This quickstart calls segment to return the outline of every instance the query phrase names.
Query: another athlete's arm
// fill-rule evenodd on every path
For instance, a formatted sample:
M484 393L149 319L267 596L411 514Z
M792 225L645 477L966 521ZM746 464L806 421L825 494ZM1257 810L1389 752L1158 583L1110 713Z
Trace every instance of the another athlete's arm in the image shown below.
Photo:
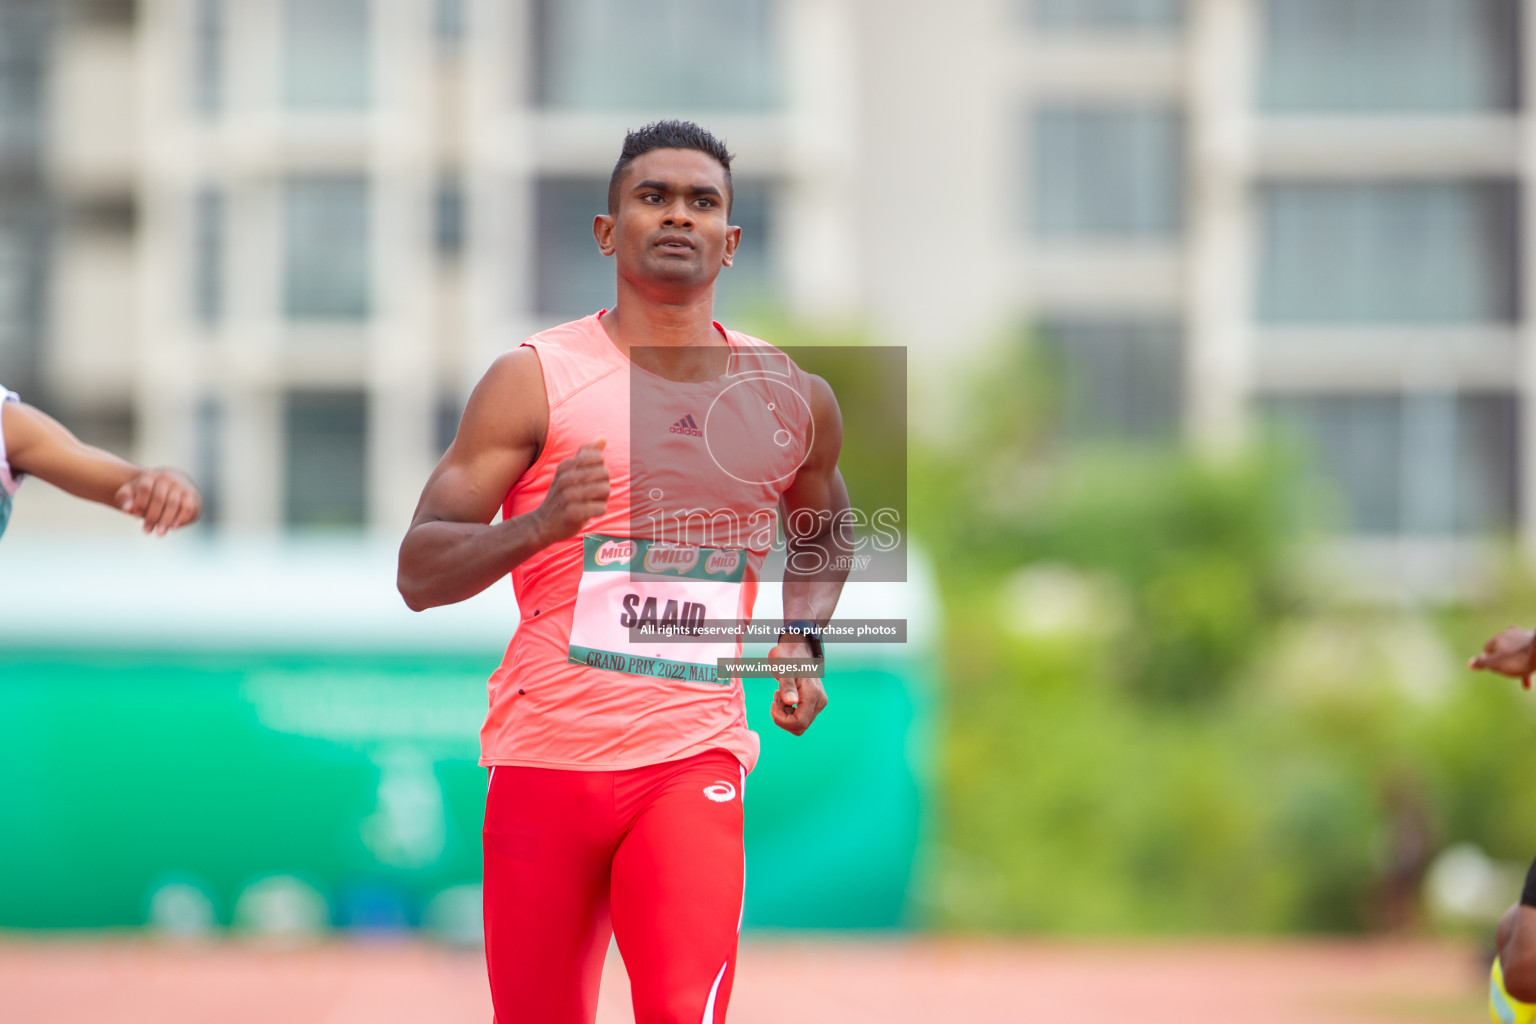
M484 590L542 548L575 534L605 508L610 486L600 438L560 464L546 499L536 511L490 525L510 489L535 461L547 433L548 411L540 365L532 349L520 348L499 358L473 390L454 441L427 482L400 550L397 585L408 606L414 611L462 601Z
M1487 670L1521 679L1528 689L1533 670L1532 656L1533 631L1512 627L1489 639L1485 644L1482 652L1469 660L1469 668L1476 670Z
M1536 879L1536 864L1533 864L1520 902L1510 907L1503 916L1498 926L1496 938L1497 955L1502 969L1505 992L1522 1003L1536 1003L1536 908L1524 901L1536 897L1531 888Z
M5 457L13 472L35 476L77 497L112 506L143 520L143 532L164 535L170 530L190 524L198 518L202 505L200 493L185 475L171 468L145 469L103 450L83 443L64 426L36 408L17 402L0 402L0 422L5 444Z
M812 376L811 405L815 431L811 450L790 487L780 495L787 545L783 600L785 620L810 620L822 625L831 617L850 569L847 516L850 505L846 486L837 467L843 436L840 410L832 390L822 378ZM829 700L819 679L783 677L770 709L774 723L796 735L803 734ZM805 640L791 637L783 639L768 653L772 658L809 658L813 654Z

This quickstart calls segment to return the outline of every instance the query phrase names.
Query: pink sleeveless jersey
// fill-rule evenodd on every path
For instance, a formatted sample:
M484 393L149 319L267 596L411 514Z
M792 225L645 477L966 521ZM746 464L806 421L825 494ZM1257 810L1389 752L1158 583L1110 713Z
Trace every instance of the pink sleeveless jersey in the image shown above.
M805 459L813 434L809 377L778 349L715 325L732 349L726 376L702 383L674 383L633 365L606 335L597 314L540 333L524 342L538 353L550 410L545 448L504 500L506 517L530 513L544 500L559 463L601 435L612 488L606 510L578 535L538 552L511 573L522 617L502 663L489 680L490 709L481 732L483 764L598 770L623 769L681 759L714 748L728 750L750 771L758 757L759 737L748 729L740 680L714 678L715 658L739 655L741 643L727 636L706 644L666 642L666 633L708 620L750 620L762 562L774 541L779 497Z

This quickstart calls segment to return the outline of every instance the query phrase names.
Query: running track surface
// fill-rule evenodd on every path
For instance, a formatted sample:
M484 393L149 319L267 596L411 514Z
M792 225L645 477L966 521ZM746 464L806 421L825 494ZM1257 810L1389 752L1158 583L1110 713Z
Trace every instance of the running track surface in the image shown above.
M918 937L809 939L798 937L745 940L730 1015L731 1024L895 1024L941 1022L999 1022L1187 1024L1469 1024L1485 1020L1482 967L1471 947L1430 942L1217 942L1109 945ZM404 940L278 948L232 942L188 946L129 937L85 940L0 933L0 1024L268 1024L488 1024L491 1015L481 954ZM623 968L610 954L598 1024L630 1021Z

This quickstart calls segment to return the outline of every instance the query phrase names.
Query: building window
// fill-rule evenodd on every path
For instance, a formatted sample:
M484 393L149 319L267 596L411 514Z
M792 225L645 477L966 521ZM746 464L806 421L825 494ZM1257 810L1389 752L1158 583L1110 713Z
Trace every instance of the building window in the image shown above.
M192 86L194 107L198 113L210 118L220 114L224 103L224 74L226 49L224 0L196 0L193 12L193 53Z
M467 21L466 0L434 0L433 9L433 20L434 34L440 44L451 47L456 46L462 42L467 30Z
M1427 535L1484 532L1512 527L1516 515L1518 410L1515 397L1506 394L1410 394L1406 395L1352 394L1274 398L1266 402L1270 421L1282 438L1298 445L1332 495L1340 525L1354 533Z
M371 13L369 0L286 0L284 7L284 96L289 107L301 110L359 110L367 107L371 97Z
M445 454L456 438L465 407L465 402L455 397L443 396L437 400L434 417L434 433L435 447L439 456Z
M6 372L0 382L9 381L11 387L23 387L36 373L34 361L42 352L48 260L46 223L35 207L25 204L16 209L0 208L0 368Z
M222 518L222 495L225 459L223 455L224 433L224 407L216 399L204 399L198 403L195 413L195 451L196 481L203 498L200 522L206 527L216 527Z
M1125 240L1173 237L1181 231L1183 218L1184 130L1182 114L1172 108L1146 107L1049 106L1036 111L1033 118L1033 230L1046 239Z
M43 112L49 43L53 5L36 0L0 3L0 162L37 160L43 136Z
M368 318L371 309L369 188L366 179L359 176L316 176L290 178L284 191L285 236L284 305L287 316L293 319L327 319L356 320Z
M286 524L298 527L354 527L366 523L367 404L365 394L355 391L297 392L287 395L284 408L286 449Z
M776 105L779 88L773 0L535 0L536 38L536 95L543 106L588 110L762 110Z
M1047 320L1040 329L1042 348L1059 377L1062 427L1069 441L1088 441L1174 442L1179 437L1182 384L1181 331L1170 321L1061 318Z
M223 320L224 305L226 205L224 193L217 188L205 187L197 193L194 206L193 271L193 294L196 320L204 327L214 327Z
M607 178L543 178L536 185L535 298L538 311L545 316L580 317L614 304L616 267L612 258L601 256L592 233L593 216L607 211ZM736 179L730 222L742 228L742 239L732 266L722 270L716 285L716 314L721 318L738 315L771 299L774 292L770 243L771 189L761 181Z
M1512 110L1517 106L1519 17L1517 0L1265 0L1259 95L1262 108L1277 112L1354 112Z
M613 305L615 273L613 261L600 254L592 234L592 218L606 210L606 180L597 178L575 179L539 179L535 191L536 219L535 302L537 310L545 316L578 317Z
M437 252L443 257L455 258L461 255L464 245L465 217L465 198L462 186L456 177L446 176L439 180L434 197L434 235Z
M1261 189L1262 234L1258 294L1260 320L1275 324L1326 323L1338 324L1510 322L1517 318L1519 266L1517 236L1518 212L1516 187L1511 182L1297 182L1269 184Z
M1050 30L1163 30L1179 28L1184 18L1183 0L1025 0L1032 21L1037 27Z

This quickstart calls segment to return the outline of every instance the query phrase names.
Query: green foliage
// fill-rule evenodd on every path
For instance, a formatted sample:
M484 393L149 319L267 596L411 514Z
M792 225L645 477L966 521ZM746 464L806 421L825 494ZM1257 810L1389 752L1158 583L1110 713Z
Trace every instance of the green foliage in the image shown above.
M1099 453L1021 470L1010 489L985 464L968 469L961 454L931 455L921 464L938 475L924 474L922 497L914 499L914 519L947 566L965 566L969 574L993 576L1044 561L1111 575L1123 587L1138 625L1112 670L1135 692L1157 701L1193 703L1208 700L1229 685L1270 622L1290 603L1287 581L1288 526L1284 519L1284 477L1271 462L1256 458L1229 465L1210 465L1174 453Z
M944 926L1076 933L1355 930L1389 925L1394 864L1425 845L1407 869L1410 903L1429 855L1455 842L1473 841L1497 858L1521 862L1536 852L1536 749L1532 700L1510 681L1469 676L1449 652L1476 648L1470 639L1452 648L1434 621L1393 612L1294 611L1266 628L1230 683L1198 709L1129 692L1123 677L1128 634L1158 628L1133 618L1114 630L1019 637L1009 626L1004 588L973 581L947 594L950 623L947 652L947 731L942 763L941 843L931 919ZM1419 638L1434 665L1395 664L1393 649L1407 634ZM1411 676L1424 669L1435 691L1416 692Z
M765 313L743 320L745 331L787 351L801 368L826 380L837 400L844 424L840 466L853 506L867 514L884 507L906 513L908 488L907 365L905 348L877 345L856 329L806 325Z
M1524 862L1536 849L1536 698L1506 680L1468 674L1463 661L1494 630L1536 616L1536 589L1516 581L1478 607L1439 612L1357 607L1313 589L1298 569L1307 554L1305 524L1294 514L1303 485L1285 461L1258 453L1218 463L1168 451L1062 451L1027 409L971 404L977 413L961 437L913 452L913 525L939 567L946 610L946 720L931 921L949 927L1080 933L1343 931L1425 924L1416 907L1428 858L1452 843L1472 841L1498 859ZM995 365L978 393L1028 395L1028 362Z
M938 567L946 614L940 799L932 875L924 886L930 922L946 927L1069 933L1353 931L1427 923L1414 912L1427 859L1451 844L1471 841L1501 861L1524 862L1536 847L1536 698L1508 681L1466 673L1463 658L1506 624L1536 619L1536 585L1516 574L1477 606L1439 611L1359 607L1315 589L1300 568L1309 556L1307 522L1297 511L1322 504L1288 457L1258 450L1218 462L1144 446L1066 447L1051 428L1057 410L1052 369L1018 344L992 361L962 404L963 422L943 443L906 444L905 365L858 333L761 319L747 330L793 350L803 366L831 382L846 421L842 468L855 504L866 509L908 501L913 531Z

